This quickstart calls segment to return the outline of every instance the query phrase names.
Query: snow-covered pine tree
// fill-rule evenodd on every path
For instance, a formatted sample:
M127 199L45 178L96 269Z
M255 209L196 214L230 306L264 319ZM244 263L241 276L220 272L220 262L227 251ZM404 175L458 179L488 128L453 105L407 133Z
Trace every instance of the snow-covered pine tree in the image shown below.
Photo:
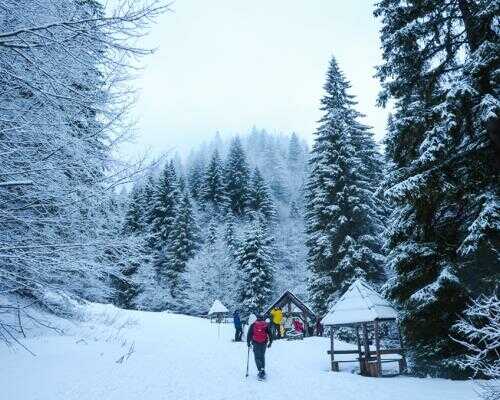
M186 303L188 286L185 274L187 262L194 256L199 246L199 239L198 228L193 213L191 202L188 193L184 193L176 209L175 215L169 235L165 263L163 266L162 275L165 279L174 302L171 308L180 311L188 311L189 307Z
M268 231L262 223L260 218L255 218L248 226L243 240L239 245L237 252L237 258L241 273L241 281L239 287L239 303L246 312L262 312L265 305L267 305L271 297L274 280L274 270L272 254L272 239L269 235Z
M225 188L224 183L224 167L218 151L216 148L213 153L204 176L202 184L201 198L202 198L206 206L210 207L217 215L222 211L226 202L226 198L224 192Z
M170 293L170 288L171 284L170 280L169 271L171 269L169 251L171 243L171 234L173 227L179 201L178 180L174 164L171 160L165 167L158 181L154 199L153 207L151 208L149 218L152 222L150 228L149 245L152 250L154 266L156 273L157 281L162 291ZM163 307L169 307L173 304L164 304ZM177 284L173 283L174 287Z
M188 262L188 274L190 287L189 296L189 301L192 306L195 313L206 315L207 305L214 299L218 299L230 309L236 306L237 284L239 274L235 264L232 252L228 245L225 241L221 231L226 227L218 220L214 219L209 223L206 235L206 239L201 250L197 253L193 259Z
M249 210L256 212L262 216L267 224L272 223L276 217L276 209L267 184L260 172L258 168L255 168L251 177L248 205Z
M499 277L500 216L498 210L500 185L498 171L500 155L499 127L499 45L498 30L494 28L499 9L498 2L464 0L429 2L408 2L400 0L382 0L374 13L382 19L382 43L384 62L377 71L384 87L379 99L383 106L390 98L395 99L395 109L386 141L387 153L392 162L392 170L387 178L388 194L396 207L392 215L388 240L390 269L397 273L389 294L403 309L403 331L412 351L415 372L456 378L465 376L457 361L465 350L450 338L451 328L465 308L470 294L476 296L490 290Z
M243 215L246 212L249 193L249 183L250 175L245 153L242 146L240 138L236 137L231 143L225 166L225 194L227 197L227 204L229 211L238 217Z
M144 231L144 227L143 222L144 211L142 207L143 205L143 188L137 184L134 184L130 193L128 200L127 209L125 215L124 227L123 228L125 234L132 234Z
M194 201L199 202L202 200L203 195L203 191L205 176L205 164L203 158L199 157L194 160L194 162L189 171L188 178L188 184L191 196Z
M368 176L363 174L367 168L361 164L365 160L356 153L364 143L358 139L362 135L368 143L369 138L365 127L361 126L357 120L359 115L354 109L353 97L347 93L350 86L339 69L336 60L332 57L327 74L327 81L324 87L326 93L321 102L321 109L324 113L315 137L310 164L311 171L306 190L307 207L306 213L308 261L312 276L310 282L310 293L314 304L319 313L325 313L330 302L338 298L356 278L361 277L377 285L384 280L383 259L379 235L381 230L377 207L374 201L375 182Z
M151 222L151 241L152 247L158 250L167 248L169 235L173 225L180 194L178 188L178 179L174 164L171 160L170 162L166 164L155 189L152 206L149 212L148 218Z

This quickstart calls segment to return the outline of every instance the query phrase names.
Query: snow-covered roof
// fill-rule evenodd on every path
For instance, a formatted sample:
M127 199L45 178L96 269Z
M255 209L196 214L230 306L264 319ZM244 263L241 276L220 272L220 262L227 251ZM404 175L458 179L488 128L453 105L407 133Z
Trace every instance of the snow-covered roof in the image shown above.
M215 300L208 313L208 315L219 313L227 313L228 311L228 309L222 304L220 300Z
M393 319L397 319L397 313L390 303L374 290L362 279L357 279L333 306L322 320L322 324L327 325L336 325L349 324L375 321L373 320Z

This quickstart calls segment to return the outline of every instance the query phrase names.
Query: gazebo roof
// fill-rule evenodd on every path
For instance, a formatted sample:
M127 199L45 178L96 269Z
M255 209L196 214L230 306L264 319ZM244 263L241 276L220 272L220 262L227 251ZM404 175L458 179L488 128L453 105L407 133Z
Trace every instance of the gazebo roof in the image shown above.
M227 313L229 312L227 308L219 301L221 300L215 300L208 313L208 315L210 315L220 313Z
M377 320L395 320L397 317L397 313L390 303L373 289L362 279L358 279L353 283L341 297L332 307L322 320L322 324L328 326L356 324L366 322L371 322Z
M315 313L303 302L287 289L279 298L270 305L266 311L266 315L275 307L283 307L283 305L290 302L296 306L299 310L307 314L311 317L315 317Z

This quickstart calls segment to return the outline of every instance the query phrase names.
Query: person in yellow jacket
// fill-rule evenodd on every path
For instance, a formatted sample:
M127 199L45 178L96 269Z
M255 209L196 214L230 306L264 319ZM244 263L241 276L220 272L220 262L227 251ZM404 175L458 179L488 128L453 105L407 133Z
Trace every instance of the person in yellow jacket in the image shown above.
M270 313L271 317L271 321L273 325L274 331L274 333L277 338L281 338L282 337L281 330L281 326L283 319L283 313L281 309L282 308L274 307L271 311Z

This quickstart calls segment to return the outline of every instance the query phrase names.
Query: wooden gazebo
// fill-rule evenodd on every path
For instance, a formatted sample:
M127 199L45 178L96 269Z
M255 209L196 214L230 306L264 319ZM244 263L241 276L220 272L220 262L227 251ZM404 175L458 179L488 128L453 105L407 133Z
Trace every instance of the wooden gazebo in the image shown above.
M215 300L210 309L208 313L209 319L210 317L211 322L215 322L220 323L229 315L229 313L228 309L224 306L220 300Z
M268 316L273 308L277 307L282 309L285 320L291 318L299 318L304 325L305 330L304 331L305 336L308 336L309 328L316 320L316 316L314 312L303 302L292 293L287 290L273 303L272 303L265 312Z
M357 279L334 305L322 320L323 325L330 328L330 347L331 367L332 371L339 371L339 363L346 362L359 361L360 371L362 375L375 377L382 376L382 363L398 362L400 374L406 371L406 363L400 335L398 333L399 347L393 348L381 349L380 338L380 324L384 322L397 323L397 313L390 303L369 286L363 279ZM334 350L334 338L335 328L350 327L355 330L357 339L357 350ZM334 355L349 355L358 356L350 360L336 360ZM374 349L370 349L369 330L373 331Z

